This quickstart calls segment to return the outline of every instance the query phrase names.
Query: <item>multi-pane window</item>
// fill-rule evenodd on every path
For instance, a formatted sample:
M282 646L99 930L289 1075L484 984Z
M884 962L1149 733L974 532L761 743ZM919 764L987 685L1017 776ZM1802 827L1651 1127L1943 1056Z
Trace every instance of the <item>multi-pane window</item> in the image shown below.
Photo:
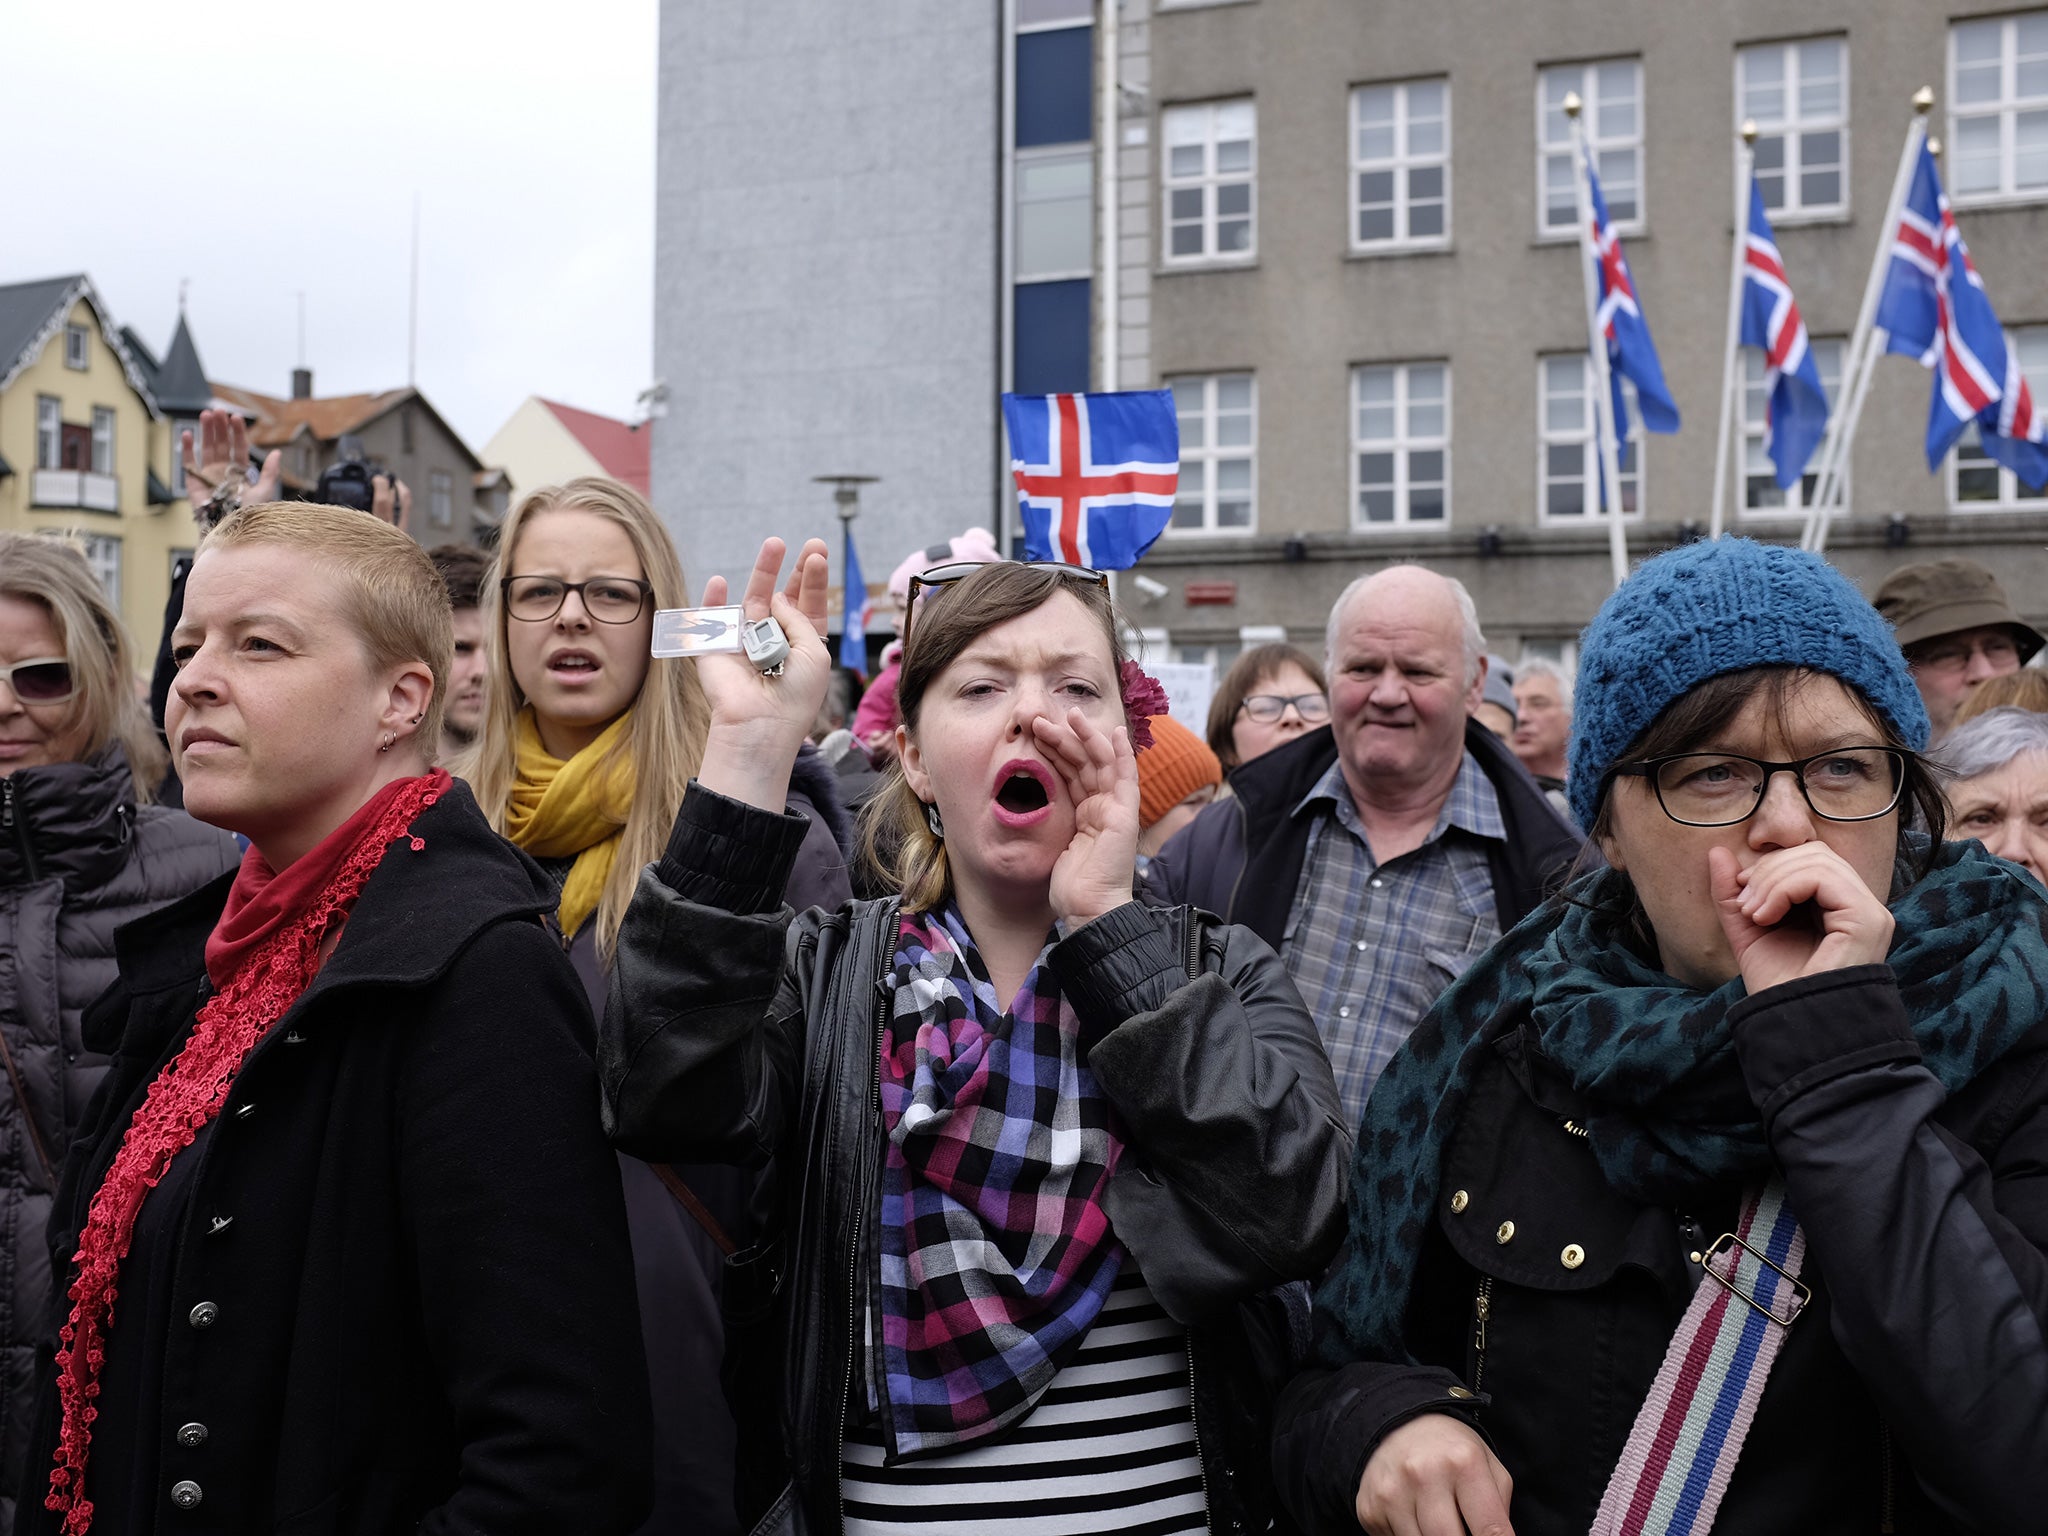
M1218 680L1241 653L1243 645L1235 640L1214 642L1174 642L1173 647L1173 661L1187 665L1207 665L1213 668Z
M1018 281L1089 276L1092 270L1093 153L1087 146L1049 151L1019 151L1015 164L1014 276Z
M55 397L39 396L37 400L37 469L55 469L61 466L62 444L61 402Z
M1766 446L1767 364L1761 349L1745 348L1742 353L1744 370L1743 417L1744 509L1759 512L1800 510L1809 506L1817 485L1821 451L1817 445L1799 482L1780 490ZM1811 338L1809 342L1831 411L1839 408L1843 341L1838 338ZM1847 507L1846 497L1838 505Z
M195 420L174 420L171 424L170 487L174 499L184 497L187 493L182 445L184 432L189 431L193 434L196 445L200 435L200 424Z
M1946 174L1949 190L1957 199L2048 196L2048 11L1954 24L1950 36L1949 142Z
M1776 216L1835 215L1847 211L1847 46L1841 38L1822 39L1748 47L1738 53L1738 121L1753 120L1759 132L1754 146L1756 177L1767 209Z
M1352 94L1352 138L1354 210L1353 244L1359 250L1442 245L1449 239L1450 94L1448 81L1440 79L1360 87Z
M1440 526L1448 522L1450 430L1449 367L1443 362L1358 367L1352 374L1354 526L1362 528L1418 524Z
M1577 232L1576 194L1569 122L1562 109L1566 95L1576 91L1584 103L1581 119L1611 219L1621 234L1640 231L1643 215L1642 178L1643 115L1641 61L1625 59L1545 68L1540 72L1537 104L1539 121L1539 219L1542 233L1561 236Z
M1254 207L1255 111L1253 101L1243 100L1170 108L1162 114L1165 259L1169 262L1246 258L1254 252Z
M91 446L91 469L94 474L109 475L115 472L114 444L115 414L111 408L95 406L92 411Z
M2048 504L2048 487L2028 487L2013 473L1985 455L1978 441L1976 428L1969 429L1950 456L1951 502L1958 511L2000 506L2038 509ZM2017 360L2034 396L2039 399L2048 387L2048 326L2016 327L2007 332L2009 342L2016 350Z
M1601 473L1594 399L1595 377L1592 360L1583 352L1539 358L1540 464L1540 503L1543 519L1564 522L1592 520L1601 517ZM1642 431L1633 385L1623 379L1623 393L1631 423L1620 456L1619 488L1624 517L1641 515Z
M89 365L89 347L90 335L86 326L68 322L65 328L65 365L72 370L86 370Z
M1248 373L1170 380L1178 418L1181 450L1178 493L1170 526L1176 530L1250 531L1255 525L1254 480L1255 411L1254 380Z
M121 602L122 543L119 537L89 534L83 541L85 558L111 605L118 609Z
M436 470L429 473L429 517L433 526L444 528L451 526L453 521L453 501L452 478L448 472Z

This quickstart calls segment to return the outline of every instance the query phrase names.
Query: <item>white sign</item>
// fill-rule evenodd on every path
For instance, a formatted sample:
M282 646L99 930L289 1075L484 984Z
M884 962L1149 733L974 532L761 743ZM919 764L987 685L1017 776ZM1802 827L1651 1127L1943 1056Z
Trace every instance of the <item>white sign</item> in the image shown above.
M1207 717L1216 682L1214 665L1207 663L1155 663L1146 668L1164 688L1169 700L1169 714L1178 722L1200 736L1206 736Z

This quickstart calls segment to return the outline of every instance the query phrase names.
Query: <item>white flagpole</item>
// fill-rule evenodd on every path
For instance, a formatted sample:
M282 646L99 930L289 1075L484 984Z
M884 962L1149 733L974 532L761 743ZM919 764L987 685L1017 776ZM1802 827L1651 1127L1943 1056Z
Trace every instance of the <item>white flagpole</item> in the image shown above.
M1725 492L1729 477L1731 423L1740 421L1741 379L1739 368L1740 318L1746 266L1751 179L1757 126L1753 120L1745 120L1735 158L1735 220L1713 495L1710 518L1710 537L1718 539L1724 531ZM1739 466L1734 475L1734 494L1739 507L1744 494L1745 478ZM1734 455L1739 464L1743 457L1743 438L1739 429L1735 433Z
M1576 92L1569 92L1561 105L1570 123L1578 219L1587 310L1589 349L1595 373L1594 406L1604 508L1608 518L1611 565L1614 585L1618 588L1629 575L1618 464L1617 427L1612 408L1610 363L1604 334L1599 323L1599 284L1596 269L1599 257L1592 230L1592 202L1587 174L1589 164L1581 115L1583 104Z
M1824 550L1833 509L1845 501L1847 474L1854 437L1876 362L1881 353L1874 331L1875 314L1881 296L1899 218L1926 131L1926 119L1935 101L1931 88L1921 87L1911 98L1915 116L1906 136L1869 273L1859 315L1845 356L1841 380L1822 447L1814 497L1802 538L1802 546L1817 552Z

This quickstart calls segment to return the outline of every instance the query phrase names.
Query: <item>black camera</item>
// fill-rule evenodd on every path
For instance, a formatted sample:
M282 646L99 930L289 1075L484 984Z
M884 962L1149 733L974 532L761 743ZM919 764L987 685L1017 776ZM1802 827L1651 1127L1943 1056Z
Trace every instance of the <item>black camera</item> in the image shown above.
M339 442L336 461L321 472L313 500L319 503L370 512L374 505L374 477L384 475L395 496L396 479L382 466L365 459L360 442L353 434L344 434Z

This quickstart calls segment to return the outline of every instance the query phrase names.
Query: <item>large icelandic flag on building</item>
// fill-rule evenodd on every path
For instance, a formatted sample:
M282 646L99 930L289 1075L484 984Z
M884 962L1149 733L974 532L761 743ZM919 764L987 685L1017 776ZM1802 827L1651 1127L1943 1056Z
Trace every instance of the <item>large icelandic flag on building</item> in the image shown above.
M1617 443L1626 457L1629 422L1621 381L1624 377L1634 384L1645 428L1660 433L1674 433L1680 428L1680 417L1665 381L1657 353L1639 303L1629 266L1612 226L1595 171L1589 161L1586 167L1593 219L1592 235L1599 293L1595 323L1607 344Z
M865 627L871 611L871 605L849 522L845 532L842 568L844 596L844 608L839 657L840 665L864 674L867 666Z
M1025 559L1057 561L1104 570L1128 569L1149 549L1169 523L1177 489L1179 449L1178 425L1171 390L1026 396L1005 393L1002 398L1025 533Z
M1806 327L1801 316L1769 224L1760 189L1753 174L1740 319L1739 344L1763 350L1766 364L1766 450L1774 465L1776 483L1782 490L1797 482L1825 433L1829 409Z
M2048 482L2048 427L2033 399L1957 226L1931 151L1924 140L1896 230L1875 323L1887 331L1887 351L1912 357L1934 371L1925 454L1933 471L1974 420L1986 454L2011 468L2032 486Z

